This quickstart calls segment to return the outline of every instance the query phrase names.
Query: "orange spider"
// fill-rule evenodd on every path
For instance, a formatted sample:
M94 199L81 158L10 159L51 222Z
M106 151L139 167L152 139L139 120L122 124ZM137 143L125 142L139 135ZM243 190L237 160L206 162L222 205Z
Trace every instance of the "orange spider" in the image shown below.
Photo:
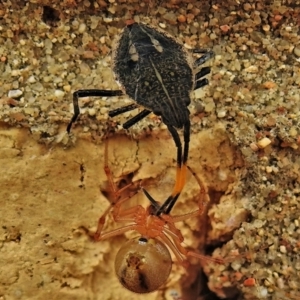
M173 252L179 263L185 267L189 264L184 260L189 256L195 257L205 262L209 261L219 263L224 263L222 259L211 258L189 250L182 246L184 239L180 231L176 228L175 223L179 222L201 215L203 211L204 202L209 200L206 188L198 176L188 167L200 186L199 203L199 209L185 214L173 216L169 214L175 203L168 203L164 202L162 205L151 197L144 188L140 187L151 204L146 209L140 205L122 209L122 205L138 192L131 193L126 197L122 198L121 193L133 184L131 183L118 191L113 181L113 177L110 169L108 165L108 142L106 142L104 158L105 162L104 169L110 185L114 198L111 204L99 219L97 229L94 235L95 240L99 241L119 235L132 230L139 232L140 236L126 242L120 249L117 254L115 262L115 271L122 285L129 290L138 293L148 293L156 290L165 283L169 276L172 265L172 260L168 248ZM117 229L102 233L107 217L110 211L115 222L126 222L130 224Z

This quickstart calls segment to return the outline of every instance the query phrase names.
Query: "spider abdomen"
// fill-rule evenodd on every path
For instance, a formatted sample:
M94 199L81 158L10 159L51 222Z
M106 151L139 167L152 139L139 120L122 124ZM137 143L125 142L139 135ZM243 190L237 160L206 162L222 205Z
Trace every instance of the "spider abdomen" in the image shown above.
M166 246L163 243L156 239L149 239L138 237L125 243L125 245L121 247L117 254L115 262L115 270L118 278L123 286L133 292L138 293L148 293L156 290L165 283L168 278L171 271L172 261L170 253Z

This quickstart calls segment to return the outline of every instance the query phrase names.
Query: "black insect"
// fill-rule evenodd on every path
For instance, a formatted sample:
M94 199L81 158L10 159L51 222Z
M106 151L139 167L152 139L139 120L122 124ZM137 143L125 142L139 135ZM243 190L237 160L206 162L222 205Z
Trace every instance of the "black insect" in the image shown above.
M78 102L78 97L97 96L118 96L126 94L137 102L111 111L108 116L113 117L142 106L143 110L123 124L124 130L129 128L152 112L160 117L167 126L175 142L177 149L177 165L176 182L172 193L160 208L160 212L169 213L174 205L185 184L190 135L190 113L187 107L191 103L190 95L192 91L208 84L208 80L204 76L211 72L209 67L204 67L199 70L196 69L213 56L213 52L200 49L192 52L204 54L194 61L189 53L182 44L169 34L158 28L140 23L129 23L122 31L118 37L113 50L112 58L113 64L112 68L116 79L122 90L77 90L73 95L74 114L67 128L69 133L80 112ZM182 150L182 144L177 129L183 128L184 147Z

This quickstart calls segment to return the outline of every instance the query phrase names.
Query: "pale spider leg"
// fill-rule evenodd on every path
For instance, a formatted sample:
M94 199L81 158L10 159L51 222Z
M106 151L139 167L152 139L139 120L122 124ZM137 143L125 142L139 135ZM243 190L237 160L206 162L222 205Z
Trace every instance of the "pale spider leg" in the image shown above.
M101 236L95 237L95 240L98 241L113 237L119 235L120 235L128 231L133 231L137 230L137 226L139 225L133 224L131 225L129 225L116 229L103 234Z
M113 178L112 173L108 165L108 139L106 139L104 153L104 169L107 179L109 183L110 188L113 193L115 199L114 199L116 202L116 195L118 192L118 191L114 182L113 183Z
M146 212L144 208L140 205L137 205L133 207L126 209L120 210L119 204L115 206L118 208L117 210L113 209L113 212L112 212L114 220L117 222L122 222L126 221L128 222L130 221L135 223L137 218L146 220Z
M166 223L167 227L164 226L164 231L166 231L170 236L175 237L177 237L182 243L184 240L184 238L181 233L179 229L177 228L176 227L173 220L173 217L169 215L161 215L160 218L162 218Z
M106 218L109 212L112 210L112 213L115 220L115 216L118 216L121 204L128 200L133 196L131 195L122 199L119 199L117 203L115 204L111 204L105 211L98 220L97 230L96 231L94 236L95 240L98 240L101 235L104 225L106 221Z
M209 262L207 261L219 264L224 264L225 262L225 260L221 258L215 258L203 255L199 253L197 253L193 251L188 250L184 247L182 246L178 237L174 237L173 240L174 244L177 249L181 254L182 255L188 257L186 256L191 256L196 258L205 263Z
M131 183L122 188L118 190L117 189L115 184L113 180L113 176L111 171L108 165L108 140L107 138L105 142L104 157L104 170L111 190L113 194L114 200L101 216L98 220L97 230L96 231L94 235L94 239L97 240L100 238L104 225L106 221L106 218L110 211L112 210L115 215L119 215L118 214L121 204L128 200L138 192L133 192L128 196L122 199L119 198L121 193L133 184L134 183Z
M111 204L113 204L117 203L119 199L118 198L122 192L128 188L133 185L133 182L118 190L113 180L113 175L109 167L108 162L108 140L107 138L105 143L104 158L104 170L109 183L110 189L114 196L114 202Z
M178 262L186 267L189 265L186 263L182 254L166 234L162 232L159 236L159 237L171 250L174 254Z
M183 238L180 231L176 228L175 228L178 233L173 232L173 230L168 228L164 227L163 232L166 237L166 234L170 235L172 237L174 244L172 243L173 245L182 256L192 256L197 258L201 260L206 262L209 261L220 264L221 263L225 263L225 260L223 259L214 258L197 253L196 252L187 250L187 249L180 244L183 242ZM175 255L174 249L173 247L172 250L174 253ZM169 244L167 245L171 248Z

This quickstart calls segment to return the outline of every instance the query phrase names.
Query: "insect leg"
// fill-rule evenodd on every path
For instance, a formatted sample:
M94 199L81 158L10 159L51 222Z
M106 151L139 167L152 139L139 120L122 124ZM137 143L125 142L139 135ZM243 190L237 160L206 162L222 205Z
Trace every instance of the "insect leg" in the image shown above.
M198 48L190 50L194 53L199 53L204 54L210 51L211 50L205 49Z
M171 216L174 223L178 222L183 221L192 217L202 215L205 209L205 207L210 201L210 200L207 187L202 180L194 171L191 167L187 166L187 167L192 174L196 180L200 188L200 191L198 199L198 209L194 211L179 215L175 216Z
M201 69L200 70L200 71L196 73L195 78L195 83L194 90L198 89L206 85L208 85L209 81L205 78L201 79L201 78L210 73L211 70L210 67L205 67Z
M182 176L182 164L183 160L182 153L182 146L179 135L175 128L171 125L167 125L170 132L177 148L177 163L176 180L174 188L171 195L167 198L167 199L161 206L156 213L157 217L158 216L163 213L167 214L169 213L176 202L183 188L185 180L185 175L183 179ZM187 146L185 142L185 147L184 152L188 151L188 144Z
M112 110L108 112L109 117L114 117L118 115L134 109L139 107L139 105L135 103L132 103L132 104L125 106Z
M195 85L194 90L198 89L204 86L208 85L209 81L205 78L205 79L200 80L195 83Z
M190 134L190 122L188 121L184 126L184 149L183 154L180 171L178 182L176 180L177 190L177 194L174 195L176 195L165 210L165 213L168 214L170 213L178 198L184 186L186 178L187 166L188 154L189 150ZM176 190L176 185L175 188Z
M174 197L181 192L180 185L181 172L182 164L182 144L178 133L174 127L170 125L168 125L168 129L170 132L174 140L175 144L177 148L177 166L176 181L172 194L173 198Z
M123 95L123 92L120 90L103 90L95 89L92 89L88 90L79 90L73 93L73 100L74 114L70 122L67 127L67 131L69 134L72 126L72 125L77 119L80 113L79 105L78 104L78 98L92 96L97 96L102 97L106 96L106 97Z
M193 52L194 53L204 53L204 55L199 58L195 60L194 65L196 67L197 67L203 64L214 56L214 52L210 50L205 52L198 52L200 51L204 51L200 49L198 50L195 49Z
M206 75L210 73L211 69L210 67L204 67L202 68L201 68L199 72L196 73L195 77L195 81L197 81Z
M135 124L151 113L151 111L145 109L143 110L135 116L124 123L123 126L124 129L128 129Z

